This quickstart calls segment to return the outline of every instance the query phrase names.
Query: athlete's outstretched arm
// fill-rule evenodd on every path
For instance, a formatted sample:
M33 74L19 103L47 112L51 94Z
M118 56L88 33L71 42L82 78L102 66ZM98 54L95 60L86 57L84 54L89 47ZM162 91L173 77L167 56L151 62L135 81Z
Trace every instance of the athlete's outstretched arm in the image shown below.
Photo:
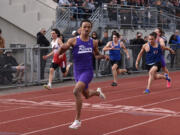
M161 47L163 50L167 50L170 51L171 54L175 54L175 51L174 50L170 48L165 46L161 46Z
M61 44L61 48L59 48L58 52L60 55L64 53L72 46L74 46L74 43L76 39L74 38L70 38L65 44L61 43L59 44Z
M54 51L52 51L48 54L43 56L43 59L46 60L46 59L54 54Z
M143 45L137 57L136 62L136 67L138 70L138 65L140 60L142 56L145 51L145 45L147 44Z
M163 39L161 37L159 41L161 46L161 47L163 50L167 50L171 52L169 53L175 54L175 51L172 49L166 46L165 47L165 43Z
M93 49L95 57L98 59L109 59L109 56L105 55L102 55L99 51L98 46L98 42L95 40L93 40L94 51Z
M112 45L112 41L109 41L103 49L103 51L107 51L112 50L111 43Z

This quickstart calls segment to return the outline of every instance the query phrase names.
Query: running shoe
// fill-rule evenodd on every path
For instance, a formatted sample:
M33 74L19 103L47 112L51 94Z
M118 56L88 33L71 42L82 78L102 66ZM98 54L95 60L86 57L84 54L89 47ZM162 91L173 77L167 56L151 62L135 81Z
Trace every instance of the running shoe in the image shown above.
M144 92L144 94L149 94L150 92L149 88L148 90L147 88Z
M79 129L77 128L81 127L81 122L79 120L75 120L72 124L72 125L69 126L69 128L74 129Z
M131 73L130 69L128 68L126 68L127 72L126 73L130 75Z
M111 86L117 86L117 83L113 82L112 82Z
M44 88L48 90L51 90L53 88L49 85L43 85Z
M104 93L102 92L101 88L97 88L97 92L99 92L99 94L100 98L105 99L106 99L106 97Z
M169 74L165 74L165 75L167 82L167 88L171 87L171 80L169 76L167 75Z

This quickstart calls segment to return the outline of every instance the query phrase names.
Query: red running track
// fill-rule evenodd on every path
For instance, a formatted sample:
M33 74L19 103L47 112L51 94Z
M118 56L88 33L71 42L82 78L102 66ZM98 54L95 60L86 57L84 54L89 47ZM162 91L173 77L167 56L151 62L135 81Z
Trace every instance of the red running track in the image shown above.
M0 96L0 135L180 135L180 131L179 127L180 123L180 80L180 72L172 72L170 74L173 80L171 88L166 88L166 81L162 80L154 81L152 87L152 93L148 95L143 94L147 81L147 76L132 77L119 79L118 86L114 87L110 86L111 81L99 82L93 82L90 87L96 89L97 87L101 87L107 96L107 100L102 100L97 96L87 100L83 98L82 121L82 126L80 129L76 130L69 129L68 127L74 119L75 113L75 107L74 98L72 92L73 87L64 87L56 88L50 91L44 90L39 90L31 92L26 92L15 94Z

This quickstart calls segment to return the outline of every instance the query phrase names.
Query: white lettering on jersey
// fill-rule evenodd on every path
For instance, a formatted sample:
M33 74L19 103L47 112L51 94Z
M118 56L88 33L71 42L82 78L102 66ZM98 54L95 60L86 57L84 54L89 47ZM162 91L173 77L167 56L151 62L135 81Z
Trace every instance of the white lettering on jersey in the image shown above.
M92 48L91 47L87 48L86 46L82 45L80 45L79 48L78 54L88 53L92 53Z

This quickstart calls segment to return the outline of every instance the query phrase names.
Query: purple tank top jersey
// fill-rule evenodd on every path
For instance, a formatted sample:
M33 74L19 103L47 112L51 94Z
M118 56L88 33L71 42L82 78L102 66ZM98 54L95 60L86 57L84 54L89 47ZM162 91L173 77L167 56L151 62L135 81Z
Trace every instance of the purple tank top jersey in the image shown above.
M93 61L92 63L93 57L92 59L93 55L93 41L91 37L89 40L90 41L85 42L81 40L79 36L77 36L76 44L73 48L72 52L74 65L74 70L75 72L81 70L93 70Z

